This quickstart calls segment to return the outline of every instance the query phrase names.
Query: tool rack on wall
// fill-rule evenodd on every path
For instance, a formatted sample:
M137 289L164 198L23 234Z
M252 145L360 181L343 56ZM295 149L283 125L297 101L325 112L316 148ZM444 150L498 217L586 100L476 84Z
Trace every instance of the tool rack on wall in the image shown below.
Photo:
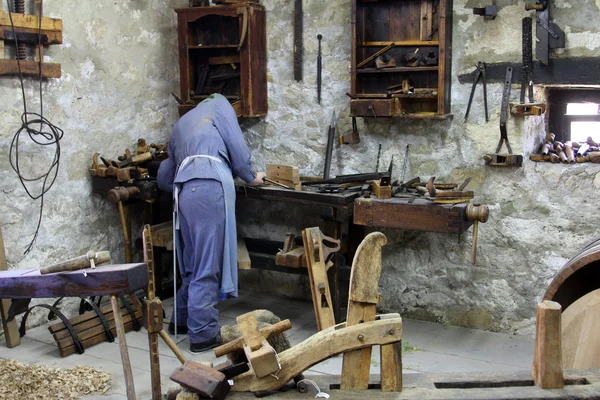
M452 7L452 0L353 0L352 25L351 100L351 114L356 117L389 117L445 119L450 115L450 90Z
M222 94L230 101L238 116L251 117L263 116L267 114L266 45L266 19L264 7L257 4L245 4L192 7L175 10L178 16L178 27L181 103L178 108L181 116L210 95L216 93Z

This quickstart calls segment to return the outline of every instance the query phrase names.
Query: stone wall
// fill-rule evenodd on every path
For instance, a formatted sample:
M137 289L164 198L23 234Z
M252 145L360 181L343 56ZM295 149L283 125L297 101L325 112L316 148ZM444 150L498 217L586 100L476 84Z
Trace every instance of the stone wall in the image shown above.
M480 88L476 95L468 124L462 123L471 84L459 84L457 74L469 72L477 61L519 63L521 19L528 14L519 0L498 0L499 16L492 22L472 14L472 8L489 3L485 0L454 0L452 83L452 119L444 121L421 121L397 119L358 120L361 144L334 148L332 174L356 173L374 169L378 145L383 144L382 164L386 166L393 154L399 172L406 144L411 144L406 176L437 177L437 181L461 181L471 176L470 189L476 191L477 199L490 207L490 221L480 226L478 264L470 265L471 229L459 244L455 235L384 230L390 243L384 248L381 307L406 316L465 326L519 333L532 333L535 304L558 269L582 247L597 236L593 215L596 211L600 166L591 163L568 166L525 161L521 169L495 169L483 167L482 155L496 149L502 85L489 84L490 122L484 123ZM40 202L29 199L9 164L9 145L20 124L21 100L18 79L1 78L0 130L0 219L10 268L32 268L84 253L89 249L110 249L116 262L123 262L122 240L115 206L92 194L87 169L95 150L114 157L142 137L154 142L164 142L178 116L170 92L179 93L175 7L188 6L185 0L96 1L91 4L67 0L45 0L45 15L63 19L65 43L48 48L45 61L62 63L62 78L43 83L44 115L65 131L61 146L61 162L55 186L45 196L44 214L37 243L29 254L23 254L35 230ZM304 1L304 82L292 80L292 0L261 0L267 11L269 116L245 121L241 122L257 168L262 169L267 162L298 165L303 175L321 174L328 126L335 109L339 132L352 130L348 102L350 50L351 0ZM600 16L600 0L556 0L551 13L566 34L567 49L551 53L553 57L595 56L600 45L600 33L595 22ZM292 211L283 205L267 211L257 202L238 210L242 235L281 240L287 231L297 231L320 221L309 216L310 210ZM508 130L513 150L527 157L544 137L545 117L531 117L525 120L509 118ZM265 287L283 287L286 295L307 296L306 280L281 274L253 273L244 275L242 285L259 284ZM323 34L323 85L321 106L316 101L317 33ZM27 79L25 85L29 108L39 109L38 86L34 79ZM33 157L45 151L22 145L25 172L34 173ZM519 97L515 84L512 99ZM536 97L543 98L543 90L537 90Z

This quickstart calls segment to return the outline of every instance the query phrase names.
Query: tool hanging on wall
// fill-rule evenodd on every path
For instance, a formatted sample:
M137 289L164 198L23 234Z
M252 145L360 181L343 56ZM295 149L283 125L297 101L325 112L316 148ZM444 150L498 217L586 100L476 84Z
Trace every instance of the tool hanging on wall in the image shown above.
M322 64L321 45L322 35L318 33L317 37L318 41L318 47L317 68L317 94L318 104L321 104L321 95L322 73Z
M526 16L522 21L522 78L520 100L520 104L510 103L510 111L512 115L520 117L534 115L539 116L545 112L546 106L544 103L534 103L533 84L533 70L532 47L532 19ZM525 97L526 91L528 94L528 103L525 102Z
M294 79L297 81L303 81L303 15L302 0L295 0L294 5L294 39L293 56L294 64L293 68L294 74Z
M525 8L527 11L534 10L536 11L536 58L543 64L548 65L549 59L549 49L564 48L565 46L565 35L561 28L557 24L550 22L549 7L549 0L536 0L535 4L525 4Z
M486 20L493 20L496 18L497 14L497 9L496 0L492 0L492 5L488 5L484 7L480 8L473 8L473 14L483 16L485 21Z
M356 144L360 143L360 138L359 133L357 127L356 117L352 117L352 131L341 135L339 137L339 143L342 144Z
M483 157L486 165L492 166L515 167L521 167L523 158L522 155L516 155L512 154L512 149L509 142L506 124L507 124L508 110L512 80L512 75L513 71L512 67L507 67L506 72L500 117L500 131L501 135L500 140L497 146L495 154L487 154ZM507 148L508 154L499 154L504 142Z
M332 158L333 144L335 140L336 121L335 120L335 111L334 109L328 132L328 139L327 143L324 170L323 179L325 180L329 179L330 175L331 160Z
M464 119L464 123L467 121L471 106L476 86L479 80L482 79L483 86L483 90L484 108L486 122L490 121L488 115L487 98L487 93L486 70L486 63L479 60L476 66L476 70L470 95Z

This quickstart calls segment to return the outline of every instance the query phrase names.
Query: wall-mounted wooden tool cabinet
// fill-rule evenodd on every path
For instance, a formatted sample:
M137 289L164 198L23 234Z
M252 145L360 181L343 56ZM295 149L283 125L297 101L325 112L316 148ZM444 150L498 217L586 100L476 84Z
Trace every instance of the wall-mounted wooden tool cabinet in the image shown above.
M353 0L352 25L351 102L351 115L359 117L388 117L444 119L450 115L451 32L452 24L452 0Z
M266 20L264 8L259 4L243 4L233 5L192 7L175 10L178 16L178 30L180 73L180 93L183 104L178 107L181 116L211 94L219 93L225 96L231 102L238 116L250 117L265 116L268 108L267 97L266 60Z

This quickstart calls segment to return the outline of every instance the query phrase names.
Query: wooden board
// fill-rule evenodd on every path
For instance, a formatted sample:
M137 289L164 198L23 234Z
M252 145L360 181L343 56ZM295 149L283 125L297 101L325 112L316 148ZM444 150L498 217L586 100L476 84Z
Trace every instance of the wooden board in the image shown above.
M19 64L21 72L24 76L39 76L40 73L39 68L39 63L31 60L20 60L20 63L16 60L0 60L0 76L9 75L14 75L19 73ZM57 63L52 63L44 62L42 65L42 76L45 78L61 78L61 65Z
M10 299L0 299L0 310L2 321L3 330L7 347L12 348L20 344L20 336L17 324L15 320L7 321L8 315L8 311L10 307L11 301ZM0 271L5 271L8 269L6 260L4 243L2 233L0 229Z
M402 321L398 314L389 314L390 318L386 318L362 324L347 327L344 323L319 332L302 342L279 354L281 369L276 377L269 375L259 380L255 378L251 371L245 373L234 378L234 384L230 390L238 392L272 390L276 390L282 387L293 378L314 365L333 356L343 352L372 346L378 344L383 345L400 341L402 337Z
M569 369L583 369L600 368L600 335L597 334L600 332L600 288L587 294L576 301L563 311L562 316L562 338L563 360L563 367Z
M38 31L40 24L39 18L36 15L22 14L12 12L12 22L15 27L35 29L36 33ZM41 26L42 32L44 35L47 31L54 32L62 32L62 20L48 17L42 17ZM8 12L0 11L0 25L6 27L11 27L11 17Z
M536 385L543 389L559 389L564 387L561 344L561 308L560 304L546 300L537 305L536 320L536 333L532 374Z
M251 261L245 242L243 238L237 238L237 246L238 268L240 269L251 269Z
M100 266L94 269L90 269L43 275L37 269L25 270L0 271L0 296L12 298L45 298L91 296L102 296L114 294L127 294L146 287L149 283L146 264L140 263Z

